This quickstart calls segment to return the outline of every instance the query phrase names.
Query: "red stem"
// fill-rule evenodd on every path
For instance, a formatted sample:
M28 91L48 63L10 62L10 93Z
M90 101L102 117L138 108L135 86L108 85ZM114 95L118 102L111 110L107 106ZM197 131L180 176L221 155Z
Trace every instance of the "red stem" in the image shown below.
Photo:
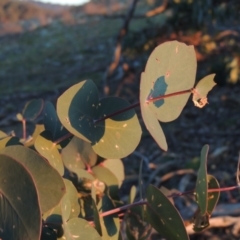
M146 101L147 103L154 102L158 100L160 100L166 98L180 95L190 93L192 92L192 89L187 89L189 90L185 90L168 94L159 96L154 98L148 98ZM138 102L128 107L115 112L104 117L96 120L94 120L94 124L98 123L112 117L129 110L134 108L140 105L140 102Z
M23 132L23 139L26 140L26 120L24 119L22 120Z

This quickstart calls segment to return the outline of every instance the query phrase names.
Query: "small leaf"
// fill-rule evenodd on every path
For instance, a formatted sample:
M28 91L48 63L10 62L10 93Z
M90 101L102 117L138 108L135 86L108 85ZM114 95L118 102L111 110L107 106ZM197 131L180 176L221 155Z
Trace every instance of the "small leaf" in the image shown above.
M0 238L4 240L14 239L15 240L34 240L40 238L41 222L41 214L39 205L38 201L38 197L36 188L31 176L25 168L18 162L12 158L6 155L0 154L0 199L0 230Z
M43 109L44 103L42 99L35 99L26 103L26 104L22 112L22 115L24 119L31 121L35 120L39 115Z
M21 113L18 113L16 116L16 118L20 121L24 120L23 119L23 117Z
M124 174L124 166L121 159L108 159L104 161L103 160L102 164L104 167L108 169L115 175L118 180L118 184L119 188L120 188L125 177Z
M197 178L196 187L196 199L200 209L201 214L203 215L206 213L207 209L207 193L208 189L207 182L207 168L206 166L207 158L209 147L208 145L204 145L201 151L200 165Z
M64 164L70 171L75 171L76 173L76 169L84 169L88 166L90 166L90 167L95 165L97 161L97 156L95 152L94 152L90 143L76 137L73 137L71 141L69 143L62 151L62 157Z
M208 192L208 198L207 211L210 216L211 216L212 213L219 199L220 193L221 192ZM211 175L207 175L208 183L208 189L219 189L220 187L218 182L215 177Z
M200 232L207 228L210 225L209 220L210 217L218 201L220 194L220 192L208 192L207 203L207 212L203 214L202 214L199 207L198 208L195 213L193 219L194 219L194 223L193 230L196 232ZM208 189L218 189L219 187L219 185L215 177L211 175L207 175L208 185Z
M104 182L109 189L109 193L110 195L113 199L117 199L118 193L118 180L116 176L108 169L100 165L98 165L92 168L92 170L93 174L99 181Z
M43 132L36 138L35 143L34 145L36 150L44 157L48 160L51 165L59 172L62 177L64 173L64 167L61 156L58 149L56 144L52 142L52 137L50 132L45 130L44 132Z
M61 177L57 171L53 168L38 154L34 151L28 148L21 146L10 146L0 150L0 153L6 155L15 159L21 163L28 171L31 175L36 186L38 193L40 205L42 213L44 213L58 204L65 193L65 186L63 181Z
M215 74L210 74L199 81L196 86L192 91L193 95L192 100L197 107L201 108L205 106L208 102L207 101L207 96L208 92L217 84L214 81Z
M176 209L171 203L167 197L159 190L155 186L150 185L147 189L147 210L146 214L148 222L155 228L155 230L165 238L171 240L188 240L189 238L186 231L183 221L180 215Z

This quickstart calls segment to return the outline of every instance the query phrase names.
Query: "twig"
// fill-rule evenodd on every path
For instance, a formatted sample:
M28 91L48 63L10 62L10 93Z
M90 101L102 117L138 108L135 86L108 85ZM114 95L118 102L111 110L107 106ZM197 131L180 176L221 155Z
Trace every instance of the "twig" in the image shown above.
M131 5L125 18L122 26L119 32L117 37L115 49L114 53L113 60L109 66L107 70L105 75L103 84L104 88L104 94L107 95L108 95L110 90L108 84L108 79L109 77L117 67L119 63L121 54L122 46L122 41L125 35L127 34L128 30L129 24L133 16L138 0L133 0L132 5Z

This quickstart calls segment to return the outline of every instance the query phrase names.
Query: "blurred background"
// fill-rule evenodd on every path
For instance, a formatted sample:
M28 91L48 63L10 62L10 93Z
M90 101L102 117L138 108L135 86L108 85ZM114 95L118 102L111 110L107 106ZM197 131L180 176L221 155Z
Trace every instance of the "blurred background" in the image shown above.
M101 96L113 95L123 97L132 103L138 101L140 77L150 53L157 45L170 40L177 40L194 46L198 63L197 75L196 80L200 80L203 76L215 72L217 85L209 95L209 105L202 109L196 109L190 100L179 118L171 123L163 124L170 150L166 153L160 150L143 126L143 138L141 143L134 153L123 161L128 167L126 171L127 176L127 183L123 192L128 190L131 185L136 183L140 159L144 157L148 166L143 175L147 183L153 183L158 186L163 183L170 188L179 186L182 191L195 186L188 183L196 181L196 175L192 173L198 168L200 151L202 147L206 143L210 145L209 170L219 181L222 186L235 185L237 163L240 146L240 85L239 81L240 51L240 0L93 0L82 2L78 0L64 2L60 0L55 0L54 4L49 1L13 0L0 0L0 129L9 132L13 130L20 135L19 124L16 118L16 113L20 112L27 101L33 98L41 98L55 102L58 96L70 86L82 80L91 79L97 84ZM195 236L193 239L238 239L229 227L220 231L213 231L201 236ZM224 192L221 197L222 204L237 203L239 199L239 192ZM182 175L187 176L187 184L183 184L185 177ZM237 206L234 213L239 214ZM170 173L166 178L160 177ZM183 212L187 219L187 212Z

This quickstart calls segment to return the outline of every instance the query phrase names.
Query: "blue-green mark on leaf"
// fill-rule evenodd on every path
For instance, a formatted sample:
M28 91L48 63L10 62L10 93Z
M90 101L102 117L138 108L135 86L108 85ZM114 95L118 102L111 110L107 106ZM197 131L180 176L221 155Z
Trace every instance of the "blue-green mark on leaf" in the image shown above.
M151 89L150 93L148 98L150 99L158 97L164 95L167 89L167 86L169 85L166 84L164 76L162 76L158 78L154 84L153 89ZM158 108L162 106L164 103L164 99L159 99L161 100L154 101L154 105Z

